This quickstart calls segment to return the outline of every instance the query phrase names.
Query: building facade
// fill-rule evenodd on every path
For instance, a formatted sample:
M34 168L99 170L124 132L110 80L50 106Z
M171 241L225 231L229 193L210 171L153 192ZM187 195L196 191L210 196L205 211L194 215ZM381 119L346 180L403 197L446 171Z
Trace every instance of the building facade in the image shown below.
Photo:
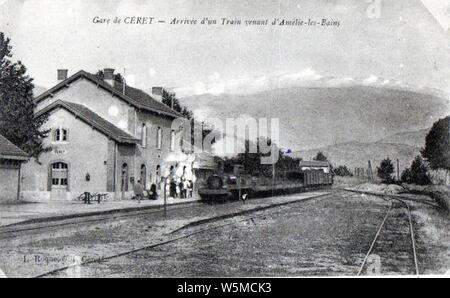
M28 160L28 155L9 141L4 137L0 134L0 203L7 203L15 201L19 199L20 189L21 171L21 167L22 163Z
M52 200L72 200L87 191L93 193L107 193L115 199L127 199L131 197L134 182L140 179L147 190L153 182L160 187L163 179L168 176L191 180L196 178L191 174L194 157L182 150L182 130L175 124L183 116L141 90L123 84L114 80L114 69L104 69L104 80L82 70L69 77L66 70L58 70L59 83L36 98L36 115L47 114L48 120L42 129L51 131L44 144L52 150L42 154L38 160L32 160L25 165L22 178L23 189L22 194L25 199L33 201Z

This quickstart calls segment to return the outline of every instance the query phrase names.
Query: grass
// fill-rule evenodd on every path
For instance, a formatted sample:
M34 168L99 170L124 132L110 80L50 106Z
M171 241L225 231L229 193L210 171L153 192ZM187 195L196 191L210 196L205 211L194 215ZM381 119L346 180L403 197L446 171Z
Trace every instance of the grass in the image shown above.
M450 187L443 185L434 185L422 186L410 184L404 184L403 186L407 189L409 193L416 194L425 195L430 197L436 201L441 207L448 212L450 212Z
M346 177L334 176L334 187L340 188L347 187L351 187L356 186L360 184L366 183L368 182L367 178L355 177L357 176L350 177Z

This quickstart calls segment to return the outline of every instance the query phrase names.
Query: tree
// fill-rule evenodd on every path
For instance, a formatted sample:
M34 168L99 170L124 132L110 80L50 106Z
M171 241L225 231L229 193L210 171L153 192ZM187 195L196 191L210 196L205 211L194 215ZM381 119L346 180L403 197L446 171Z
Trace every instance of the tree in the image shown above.
M409 168L405 168L407 169L404 169L401 175L401 181L405 183L411 183L411 170Z
M441 119L434 123L431 129L428 133L426 137L425 148L421 152L422 156L429 164L432 169L436 170L441 169L446 170L446 172L450 172L450 127L450 116L445 117L447 118Z
M382 160L379 167L377 167L377 169L378 177L381 178L382 182L387 183L393 182L392 181L392 175L394 172L394 166L392 162L389 158Z
M163 89L162 99L162 103L170 107L174 110L180 113L187 118L190 119L192 118L193 114L191 111L189 111L187 107L181 105L178 98L177 98L175 93L171 92L167 92L167 91Z
M262 153L259 146L260 142L265 143L271 147L272 139L261 139L257 138L256 145L247 140L245 142L245 149L243 153L240 153L233 157L224 159L224 168L225 172L231 172L233 168L233 165L242 165L247 173L255 176L272 177L274 166L275 168L276 177L283 176L289 172L294 171L298 168L301 158L294 158L286 155L274 144L275 153L278 149L279 157L275 165L269 164L261 164L261 158L270 156L271 152L266 153ZM250 147L254 145L258 148L256 153L250 153Z
M431 180L428 174L428 167L420 156L417 156L412 163L410 171L410 183L412 183L420 185L427 185L431 183Z
M49 150L49 148L44 148L43 140L47 135L49 131L44 131L40 130L41 126L47 121L47 116L43 115L39 117L35 117L34 112L36 105L33 98L33 79L26 74L27 70L25 66L19 61L15 62L11 61L12 53L12 49L9 38L5 37L4 33L0 32L0 133L17 146L32 156L37 158L42 152Z
M315 157L313 159L316 161L327 161L327 157L323 154L324 153L319 151Z
M114 81L118 82L119 83L124 83L124 79L122 75L120 73L116 73L115 75L114 73ZM95 75L98 79L103 80L104 80L104 72L103 70L99 70Z

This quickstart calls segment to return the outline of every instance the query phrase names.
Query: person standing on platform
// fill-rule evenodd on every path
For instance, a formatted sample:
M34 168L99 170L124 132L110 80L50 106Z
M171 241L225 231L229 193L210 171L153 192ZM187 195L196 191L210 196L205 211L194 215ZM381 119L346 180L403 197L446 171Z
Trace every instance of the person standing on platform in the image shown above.
M138 180L137 183L135 183L133 188L136 200L138 200L138 203L140 203L142 198L143 198L144 190L140 180Z

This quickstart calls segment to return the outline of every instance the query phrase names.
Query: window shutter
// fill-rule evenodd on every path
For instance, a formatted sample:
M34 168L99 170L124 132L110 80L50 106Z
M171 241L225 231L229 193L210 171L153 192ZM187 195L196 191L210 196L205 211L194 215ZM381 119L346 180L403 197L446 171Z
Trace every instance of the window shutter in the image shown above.
M148 146L148 142L149 128L147 125L145 128L146 132L145 130L146 140L145 146Z
M49 164L48 167L48 172L47 187L47 191L51 191L52 185L52 164Z
M67 165L67 177L66 175L67 179L67 191L70 191L70 168L68 163Z

